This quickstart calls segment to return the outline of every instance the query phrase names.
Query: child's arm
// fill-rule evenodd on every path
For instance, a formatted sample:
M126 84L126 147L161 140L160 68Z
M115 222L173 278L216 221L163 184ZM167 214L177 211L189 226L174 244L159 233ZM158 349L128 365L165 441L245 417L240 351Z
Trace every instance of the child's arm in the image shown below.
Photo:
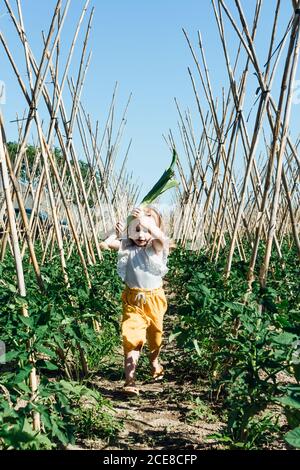
M120 246L121 243L119 239L121 235L124 230L124 226L122 223L118 222L116 225L116 232L100 243L100 248L104 250L107 249L111 249L117 251L119 250Z
M158 253L162 251L166 245L168 240L166 236L158 226L153 222L148 220L146 223L147 226L144 225L144 221L140 223L146 228L148 228L149 232L151 235L153 239L152 241L152 245L156 253Z

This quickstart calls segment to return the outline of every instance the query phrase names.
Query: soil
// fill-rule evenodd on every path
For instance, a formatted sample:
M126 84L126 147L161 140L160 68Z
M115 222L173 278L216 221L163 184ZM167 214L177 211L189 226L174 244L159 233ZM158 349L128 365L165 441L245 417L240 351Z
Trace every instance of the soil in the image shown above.
M158 382L154 382L150 375L150 368L146 350L142 353L137 370L137 383L140 393L139 397L130 397L124 394L122 389L124 384L123 369L123 355L121 350L113 358L111 362L102 367L101 373L93 379L93 384L101 393L105 397L110 399L116 413L116 418L123 422L123 428L112 442L108 443L100 439L85 439L79 443L80 447L85 449L120 450L131 450L194 449L211 449L220 447L214 439L206 439L209 435L220 431L223 424L212 410L209 395L209 388L207 383L186 369L180 371L180 365L182 361L182 352L176 348L175 342L168 343L168 336L172 329L171 320L171 313L167 312L165 320L165 337L161 355L161 362L165 371L163 379Z
M152 449L211 449L217 447L212 443L204 442L207 436L219 430L220 426L219 422L209 423L201 420L188 424L184 418L191 409L191 405L186 398L187 389L191 394L191 387L180 386L175 382L160 384L144 384L140 386L141 395L137 398L126 398L121 391L122 382L111 383L102 379L99 383L99 390L107 397L111 399L118 418L122 420L124 428L119 434L115 442L108 444L100 440L84 440L83 444L85 448L106 450L121 449L125 450ZM175 397L170 400L170 396Z
M113 443L108 444L102 440L92 439L86 439L80 444L83 448L113 450L118 449L123 450L154 449L158 450L165 449L211 449L220 447L213 439L206 440L207 436L220 430L222 423L212 411L207 397L208 389L205 383L193 383L192 379L186 378L178 374L176 378L174 355L178 356L178 351L174 351L173 343L169 343L166 347L161 361L166 371L164 378L159 382L153 382L149 376L147 359L145 352L139 365L137 383L140 393L138 397L127 397L122 390L124 383L122 375L122 355L118 356L118 363L107 368L104 374L93 381L94 386L101 392L103 396L110 399L115 410L117 418L123 422L123 428L116 438ZM201 401L201 412L199 417L194 411L198 409L196 398Z
M220 432L225 425L222 421L222 410L211 400L209 383L189 369L188 362L183 358L183 354L176 346L176 341L168 342L168 336L172 330L172 313L168 312L165 319L165 338L161 358L161 363L164 367L165 373L163 380L155 383L150 376L150 370L147 354L143 351L137 370L137 383L140 393L139 397L128 397L122 390L124 384L123 369L123 355L121 350L112 356L111 360L101 366L101 372L92 379L93 386L105 397L109 399L115 411L115 417L123 423L123 428L109 443L105 440L97 438L80 440L74 448L100 450L173 450L177 449L192 450L224 449L217 439L208 436ZM286 445L282 442L272 442L271 449L285 449Z

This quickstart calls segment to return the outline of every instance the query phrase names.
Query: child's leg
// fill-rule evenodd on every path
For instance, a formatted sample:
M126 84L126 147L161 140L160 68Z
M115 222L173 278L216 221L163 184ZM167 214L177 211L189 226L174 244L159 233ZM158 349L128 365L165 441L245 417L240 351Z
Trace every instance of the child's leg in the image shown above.
M135 378L136 369L138 361L140 354L140 350L135 349L127 353L125 353L124 362L125 372L125 376L126 384L134 384Z
M152 322L147 330L147 340L150 352L149 357L151 368L152 375L154 376L160 373L164 370L159 361L159 357L161 349L163 332L163 324L162 326L163 318L163 312L155 317L153 314L152 318Z
M150 331L146 332L148 333L147 337L150 351L149 357L151 368L152 375L156 375L162 373L163 369L159 361L159 355L161 350L162 334L160 333L155 332L151 331L150 327Z
M146 340L146 331L149 321L140 307L135 304L136 291L128 291L122 296L123 302L122 336L123 342L125 376L126 384L134 384L136 369L141 350Z
M163 368L159 362L159 356L161 348L163 331L163 318L167 308L167 301L164 292L161 288L155 295L151 296L149 303L149 309L147 313L150 323L147 329L147 339L150 351L150 355L149 357L153 376L157 376L163 374Z
M158 348L160 349L150 352L150 353L149 357L150 361L152 367L155 372L159 372L157 371L160 370L162 366L159 363L159 355L161 348Z

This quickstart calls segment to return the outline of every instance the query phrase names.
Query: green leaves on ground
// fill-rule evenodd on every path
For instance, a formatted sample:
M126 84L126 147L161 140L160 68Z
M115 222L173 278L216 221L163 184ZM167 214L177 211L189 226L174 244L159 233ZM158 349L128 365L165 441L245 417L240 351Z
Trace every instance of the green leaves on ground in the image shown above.
M119 430L120 423L116 421L108 401L104 400L98 392L91 390L79 383L82 379L82 354L85 354L90 370L98 371L107 355L113 354L115 347L119 345L119 321L121 310L120 300L122 284L116 272L116 254L108 252L100 264L88 268L91 281L91 289L87 284L86 278L82 274L82 267L75 255L69 260L67 269L70 287L66 287L61 271L58 257L54 258L51 264L42 267L42 275L45 285L45 290L42 294L37 287L33 270L28 259L24 260L26 276L27 298L21 298L14 287L15 271L12 258L8 257L1 265L0 301L2 309L0 319L1 340L5 343L6 351L0 364L0 448L11 449L47 449L64 446L74 441L75 428L83 423L90 433L102 433L103 437L109 439ZM33 361L40 382L37 395L33 401L29 385L29 378L33 365ZM42 423L42 433L33 433L32 428L32 414L35 410L40 414ZM21 308L25 301L30 317L21 316ZM93 323L96 319L100 325L100 332L96 332ZM87 412L84 401L91 402Z
M299 266L298 259L287 245L283 243L282 250L285 261L285 270L275 257L271 265L267 288L261 289L257 281L254 281L252 290L249 294L246 278L248 264L235 258L229 280L225 281L223 276L227 254L226 248L221 252L217 262L211 262L208 255L202 251L198 253L183 249L179 246L172 254L169 260L169 271L168 275L169 289L177 294L171 304L172 316L177 319L169 340L176 340L179 346L184 349L188 361L179 368L188 368L210 382L213 397L221 402L227 413L227 424L222 436L222 441L231 447L257 448L268 443L271 435L279 432L278 417L268 415L269 407L275 397L280 398L277 402L283 406L290 426L297 429L300 424L299 411L295 403L297 399L281 381L282 374L290 380L300 381L300 360L299 355L300 333L300 317ZM290 431L285 438L290 445L297 443L298 431ZM245 247L246 255L250 256L251 247Z

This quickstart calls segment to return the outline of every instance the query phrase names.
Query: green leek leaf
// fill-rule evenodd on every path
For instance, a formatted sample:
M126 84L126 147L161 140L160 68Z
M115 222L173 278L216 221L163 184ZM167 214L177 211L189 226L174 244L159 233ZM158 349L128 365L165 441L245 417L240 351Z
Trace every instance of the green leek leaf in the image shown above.
M165 171L161 177L153 187L143 199L139 206L140 207L145 207L153 202L160 196L165 192L170 189L179 186L179 184L174 178L173 180L175 174L174 169L175 164L178 158L175 149L173 149L173 153L172 160L170 167ZM127 225L134 219L130 214L127 219Z

